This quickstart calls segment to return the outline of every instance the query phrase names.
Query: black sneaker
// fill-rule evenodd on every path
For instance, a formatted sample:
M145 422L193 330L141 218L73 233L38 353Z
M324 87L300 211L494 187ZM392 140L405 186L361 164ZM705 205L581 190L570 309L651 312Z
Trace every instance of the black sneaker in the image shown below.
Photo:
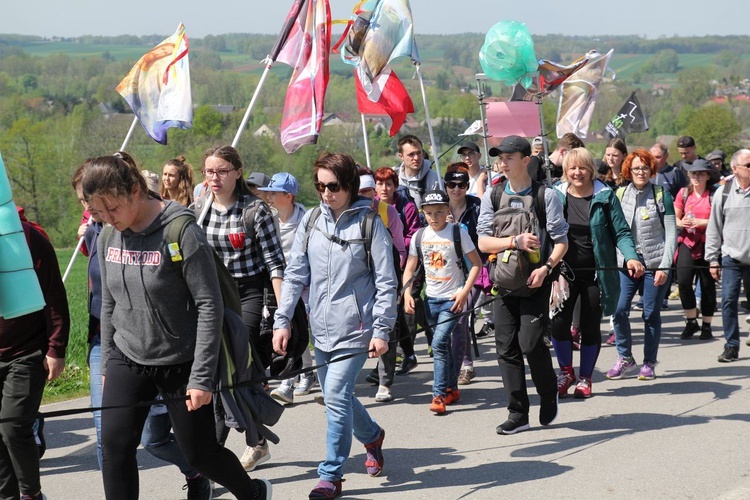
M738 347L730 347L725 348L722 354L718 357L718 361L725 363L733 362L738 360Z
M691 319L686 321L686 325L681 334L680 339L690 339L698 332L702 330L695 319Z
M546 426L552 424L556 420L558 413L558 402L559 392L556 391L553 399L541 402L540 409L539 421L542 426Z
M251 482L252 483L251 490L251 498L254 500L271 500L272 496L272 488L271 484L268 480L262 479L252 479Z
M481 337L485 337L489 335L494 335L494 324L492 323L486 322L480 330L480 331L476 333L476 337L481 338Z
M412 355L413 356L404 357L400 367L394 372L398 375L403 375L407 374L413 370L418 364L416 357Z
M183 490L187 490L187 500L210 500L212 497L212 489L211 482L206 476L199 474L193 478L186 478L187 484L183 486Z
M524 431L529 430L530 427L528 419L528 416L520 416L515 419L509 417L505 422L496 427L497 434L506 435L511 435L520 432Z
M701 327L701 333L699 337L700 340L709 340L713 339L712 329L710 324L708 324L704 323Z
M375 385L379 384L379 376L377 368L374 368L366 377L366 381L370 383Z

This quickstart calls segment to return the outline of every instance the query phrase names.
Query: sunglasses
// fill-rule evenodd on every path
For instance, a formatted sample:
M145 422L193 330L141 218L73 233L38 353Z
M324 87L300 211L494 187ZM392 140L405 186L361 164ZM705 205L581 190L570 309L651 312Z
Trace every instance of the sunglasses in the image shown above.
M320 193L324 193L327 188L330 193L338 193L341 189L341 184L338 182L334 182L325 184L320 182L315 182L314 185L316 190Z
M449 189L453 189L457 188L462 189L468 189L468 184L461 182L458 183L454 182L448 182L446 184Z

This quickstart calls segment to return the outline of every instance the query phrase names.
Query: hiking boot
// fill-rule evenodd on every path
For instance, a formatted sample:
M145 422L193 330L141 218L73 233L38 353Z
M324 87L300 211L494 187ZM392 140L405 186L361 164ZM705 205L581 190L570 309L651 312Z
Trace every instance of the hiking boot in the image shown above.
M272 496L272 488L271 484L268 480L262 479L251 479L251 498L259 500L271 500Z
M384 458L382 452L382 447L385 435L385 431L381 428L379 437L374 441L365 445L366 453L366 460L365 464L368 475L375 477L379 476L382 472L384 462Z
M249 472L254 470L257 466L270 460L271 456L267 439L263 444L256 445L255 447L246 447L240 461L244 469Z
M580 328L576 327L572 327L571 330L571 337L573 350L580 350L580 346L581 334Z
M464 366L460 371L457 381L458 385L470 385L471 381L476 376L473 366Z
M733 362L738 360L738 351L739 351L738 347L732 347L730 346L725 348L722 354L718 357L718 361L725 363Z
M443 396L435 396L432 400L430 407L430 411L437 414L441 414L445 413L446 409L445 401Z
M713 339L712 329L710 324L703 323L701 327L701 332L699 338L701 340L709 340Z
M388 402L392 401L393 397L389 388L385 386L380 386L375 396L375 402Z
M375 368L366 376L366 380L367 382L372 384L377 385L379 384L379 376L377 368Z
M305 396L309 394L314 386L317 385L317 378L314 373L310 372L300 376L300 381L294 391L294 396Z
M656 378L654 367L654 363L644 362L639 372L638 380L652 380Z
M413 354L412 356L404 357L400 367L394 372L398 375L403 375L407 374L413 370L419 364L416 358Z
M460 391L457 389L453 389L449 388L446 392L446 396L444 398L444 404L447 406L457 402L460 400Z
M591 397L592 393L592 384L590 378L583 377L579 377L578 382L574 391L574 397L577 399L586 399Z
M294 394L295 392L292 379L288 379L283 381L282 381L278 388L274 389L270 394L272 398L280 402L287 404L293 404L294 400Z
M213 489L210 480L205 476L199 473L198 475L192 478L186 478L186 483L183 487L183 490L187 490L187 500L210 500L212 497L212 493Z
M479 338L485 337L490 335L494 335L494 323L485 322L485 323L480 330L480 331L476 333L476 337Z
M619 355L613 367L606 373L606 377L611 380L616 380L621 379L630 372L637 368L637 364L632 357L627 358L619 357Z
M496 427L496 433L502 435L511 435L520 432L524 431L529 430L530 427L528 419L528 416L520 416L516 418L510 417L503 423Z
M334 481L333 482L324 480L320 480L308 496L309 499L332 499L338 497L342 491L342 480Z
M680 336L681 339L691 339L696 332L702 331L696 319L695 318L686 320L686 325L683 330Z
M560 372L557 378L557 389L559 397L567 397L569 388L573 386L576 382L575 373L572 365L568 366L561 367Z
M606 344L609 345L615 345L616 341L616 339L614 331L610 331L610 333L606 341Z
M556 420L558 413L558 404L559 392L555 394L554 399L546 400L548 401L543 400L541 401L540 408L539 421L541 426L547 426L551 424Z

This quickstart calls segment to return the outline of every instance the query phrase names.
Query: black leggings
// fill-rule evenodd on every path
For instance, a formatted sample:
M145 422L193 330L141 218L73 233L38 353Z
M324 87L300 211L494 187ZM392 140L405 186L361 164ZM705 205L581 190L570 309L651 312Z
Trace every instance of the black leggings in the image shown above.
M600 297L601 293L597 283L593 278L593 273L587 277L583 272L579 272L573 282L569 282L570 295L564 303L563 309L551 319L551 334L554 339L562 341L571 341L571 326L575 309L576 303L580 297L580 321L578 325L581 333L581 345L601 345L601 325L602 311Z
M696 299L693 286L696 273L699 279L699 283L701 288L701 312L704 317L713 317L716 311L717 303L716 290L715 286L716 282L710 274L707 263L704 258L696 259L692 257L690 248L683 243L678 246L677 267L677 279L681 303L684 310L696 309Z
M102 402L103 406L116 405L126 405L128 407L102 411L102 422L103 480L106 499L137 499L139 495L139 484L136 452L149 408L133 406L139 402L153 400L159 392L166 399L185 395L192 361L178 366L160 367L144 367L134 363L115 347L111 352L108 360ZM214 430L214 412L212 404L205 405L197 410L188 412L185 401L175 401L166 404L177 443L191 467L227 488L237 498L250 498L251 480L235 455L217 442Z

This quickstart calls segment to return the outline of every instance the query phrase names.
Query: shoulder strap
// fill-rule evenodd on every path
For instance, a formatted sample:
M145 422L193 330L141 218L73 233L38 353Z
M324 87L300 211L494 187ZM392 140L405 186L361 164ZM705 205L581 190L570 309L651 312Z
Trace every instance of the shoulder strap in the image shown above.
M461 240L460 225L456 223L453 226L453 237L454 249L458 259L457 262L459 267L463 273L465 280L468 274L465 263L464 258L464 253L462 247Z
M362 220L360 226L362 238L364 241L364 247L365 247L368 270L372 270L372 255L371 250L372 246L373 228L375 218L379 215L370 209Z
M312 211L308 220L305 227L305 235L302 248L303 253L307 252L309 240L313 229L315 226L315 224L321 213L320 206L316 206Z
M423 265L423 257L421 248L423 236L425 228L422 227L415 233L413 237L415 241L415 246L419 262L419 266Z
M536 215L539 221L539 226L540 230L546 231L546 204L545 197L546 185L532 180L532 194L534 198L535 209Z
M388 206L390 206L386 203L378 200L378 210L377 212L381 219L384 223L387 229L389 227Z
M619 201L622 202L622 201L626 187L625 186L621 186L616 189L615 193Z
M185 228L192 217L186 214L178 216L169 222L167 226L166 237L170 257L172 262L178 263L181 273L182 271L182 263L183 259L181 251L180 244Z
M506 182L501 182L494 186L493 187L491 193L491 199L493 207L493 211L496 211L500 208L502 200L502 196L505 189Z
M732 183L733 179L730 179L725 182L722 194L721 207L720 213L723 221L724 217L725 219L724 212L725 206L730 192L732 187Z
M651 183L658 216L659 216L660 222L664 229L664 212L666 209L663 202L664 194L664 190L663 186Z

